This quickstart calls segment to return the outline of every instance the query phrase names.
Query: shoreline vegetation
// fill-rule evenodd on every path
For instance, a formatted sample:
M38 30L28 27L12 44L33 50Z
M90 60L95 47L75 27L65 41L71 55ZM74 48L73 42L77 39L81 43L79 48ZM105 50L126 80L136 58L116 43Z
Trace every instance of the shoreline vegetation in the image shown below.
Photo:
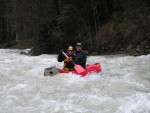
M150 0L112 0L79 0L50 0L40 1L34 0L18 1L16 0L12 1L0 0L0 48L19 49L33 48L29 53L30 55L51 54L58 54L61 49L65 49L71 45L75 47L77 42L81 42L90 55L110 55L119 54L132 55L137 56L150 54Z

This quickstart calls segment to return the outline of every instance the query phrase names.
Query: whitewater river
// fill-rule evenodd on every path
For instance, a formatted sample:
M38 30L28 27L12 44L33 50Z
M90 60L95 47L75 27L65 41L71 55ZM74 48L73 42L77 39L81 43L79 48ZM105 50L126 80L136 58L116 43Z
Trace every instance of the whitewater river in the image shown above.
M94 63L98 62L101 63L102 69L102 73L97 74L93 73L85 77L80 77L76 75L72 74L61 74L51 77L43 77L44 68L52 66L62 67L63 63L58 63L56 59L57 55L50 55L30 56L20 55L20 50L8 50L0 49L0 113L150 113L150 55L137 57L117 55L118 56L89 56L86 63Z

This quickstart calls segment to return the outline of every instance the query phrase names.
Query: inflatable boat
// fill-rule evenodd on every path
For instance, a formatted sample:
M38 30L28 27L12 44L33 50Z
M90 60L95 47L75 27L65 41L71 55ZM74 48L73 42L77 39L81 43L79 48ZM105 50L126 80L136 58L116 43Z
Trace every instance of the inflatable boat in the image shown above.
M71 73L82 76L83 77L90 73L95 72L96 73L100 73L101 71L101 65L98 63L94 63L96 64L87 64L86 69L81 73L79 73L75 70L71 71L67 71L57 68L56 67L56 66L51 67L47 68L45 68L44 72L44 76L52 76L62 73Z

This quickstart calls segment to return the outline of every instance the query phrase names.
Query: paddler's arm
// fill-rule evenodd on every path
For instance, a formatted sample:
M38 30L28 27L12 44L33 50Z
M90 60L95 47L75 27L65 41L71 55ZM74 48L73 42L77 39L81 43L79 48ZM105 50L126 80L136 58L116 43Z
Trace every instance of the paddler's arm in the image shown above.
M87 52L86 54L83 50L82 53L80 55L76 56L74 61L76 61L74 62L78 64L86 62Z
M64 61L65 57L62 53L62 51L60 51L60 53L57 58L58 62L60 62Z

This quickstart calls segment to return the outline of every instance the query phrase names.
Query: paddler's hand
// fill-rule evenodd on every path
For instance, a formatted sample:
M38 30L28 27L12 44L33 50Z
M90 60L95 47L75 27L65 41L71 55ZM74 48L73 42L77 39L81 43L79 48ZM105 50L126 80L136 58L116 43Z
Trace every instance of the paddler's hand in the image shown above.
M84 54L88 54L88 51L87 50L83 51L86 53Z

